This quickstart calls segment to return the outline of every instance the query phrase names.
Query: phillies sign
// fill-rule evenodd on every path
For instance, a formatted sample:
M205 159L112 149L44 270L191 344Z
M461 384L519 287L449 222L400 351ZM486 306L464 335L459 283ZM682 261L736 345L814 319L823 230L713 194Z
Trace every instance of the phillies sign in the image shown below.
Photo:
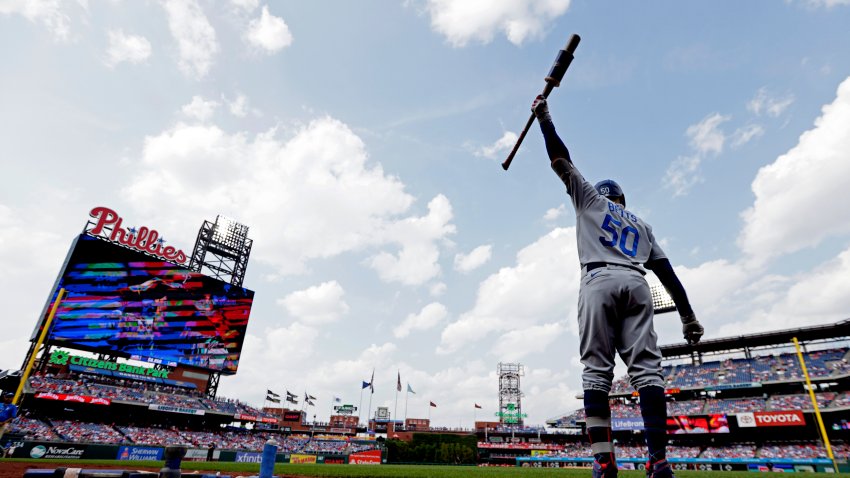
M737 418L739 427L764 427L787 426L801 426L805 424L805 420L801 411L766 411L762 412L741 413L737 414Z
M174 263L186 264L187 256L183 251L170 246L164 246L165 241L156 230L143 226L138 228L132 227L126 229L122 227L123 219L114 210L104 207L96 207L89 213L96 221L94 227L87 231L92 235L104 237L112 241L148 254L160 257Z

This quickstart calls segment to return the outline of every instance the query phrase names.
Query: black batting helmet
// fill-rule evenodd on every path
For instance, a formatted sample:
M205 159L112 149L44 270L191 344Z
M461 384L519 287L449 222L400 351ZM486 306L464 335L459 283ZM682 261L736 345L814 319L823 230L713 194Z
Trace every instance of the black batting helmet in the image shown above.
M595 189L599 194L607 197L612 200L618 197L622 198L623 205L625 206L625 196L622 189L618 183L611 179L607 179L599 182L595 185Z

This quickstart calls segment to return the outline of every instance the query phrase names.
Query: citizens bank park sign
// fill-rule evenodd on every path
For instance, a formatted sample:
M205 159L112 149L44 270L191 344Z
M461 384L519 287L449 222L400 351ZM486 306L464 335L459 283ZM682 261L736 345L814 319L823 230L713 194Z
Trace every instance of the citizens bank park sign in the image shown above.
M95 220L92 227L87 229L89 234L107 239L112 242L161 258L176 264L186 264L187 256L183 251L171 246L165 246L165 240L157 230L144 226L123 228L123 218L119 216L117 212L108 207L94 207L90 212L90 216Z

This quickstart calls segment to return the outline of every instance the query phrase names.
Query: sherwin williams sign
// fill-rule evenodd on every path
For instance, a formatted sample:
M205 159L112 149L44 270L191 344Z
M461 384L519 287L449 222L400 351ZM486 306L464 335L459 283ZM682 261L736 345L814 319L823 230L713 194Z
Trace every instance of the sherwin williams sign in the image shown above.
M119 448L117 460L142 461L148 460L153 461L158 461L162 459L163 455L163 448L142 447L126 446L122 446Z

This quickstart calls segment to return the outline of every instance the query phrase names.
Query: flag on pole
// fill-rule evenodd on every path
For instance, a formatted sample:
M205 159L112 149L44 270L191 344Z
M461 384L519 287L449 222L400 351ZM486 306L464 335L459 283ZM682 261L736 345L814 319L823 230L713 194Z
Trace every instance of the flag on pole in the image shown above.
M400 370L398 373L397 387L397 391L399 391L399 393L402 389L402 387L400 379Z
M371 392L373 395L374 393L374 368L372 374L372 375L369 386L370 386Z
M270 396L267 395L266 397L266 401L273 403L279 403L281 402L280 398L274 398Z
M437 405L434 402L430 401L432 402L428 402L430 403L430 407L435 407L436 409Z
M268 389L267 390L267 396L269 396L275 398L280 398L280 395Z
M362 389L369 388L371 385L371 383L369 382L363 381L362 384Z
M407 392L410 393L416 393L408 383L407 386Z
M482 407L476 403L475 405L474 403L474 408L478 409L482 409Z

